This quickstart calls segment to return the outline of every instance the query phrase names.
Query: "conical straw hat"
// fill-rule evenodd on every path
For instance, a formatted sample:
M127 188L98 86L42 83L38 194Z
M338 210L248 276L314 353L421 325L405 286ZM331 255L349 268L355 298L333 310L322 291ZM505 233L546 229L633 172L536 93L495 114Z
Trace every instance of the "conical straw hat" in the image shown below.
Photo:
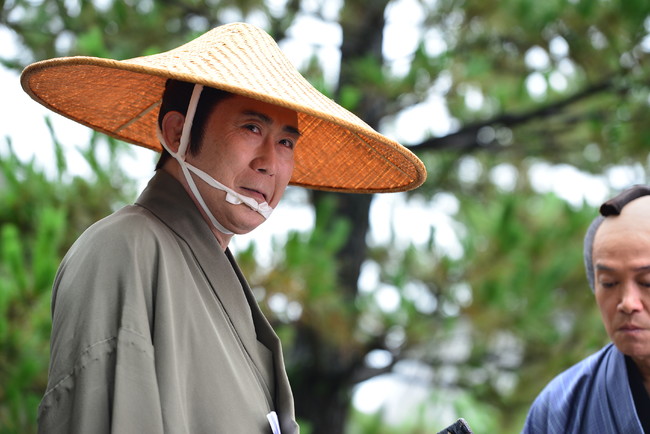
M163 53L120 61L93 57L70 57L50 59L29 65L22 73L21 82L24 90L35 100L53 111L120 140L155 150L162 151L156 133L158 112L166 80L171 78L220 89L295 110L299 113L298 126L302 134L295 152L295 167L290 184L316 189L367 193L411 190L422 184L426 177L425 167L415 155L398 143L378 133L357 117L315 89L288 60L271 37L261 29L245 23L234 23L215 28L194 40L179 47Z

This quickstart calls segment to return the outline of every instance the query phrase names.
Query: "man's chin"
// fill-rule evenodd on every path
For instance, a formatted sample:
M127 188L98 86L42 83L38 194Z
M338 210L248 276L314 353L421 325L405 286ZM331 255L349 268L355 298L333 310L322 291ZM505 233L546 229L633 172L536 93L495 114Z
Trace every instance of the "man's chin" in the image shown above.
M257 212L247 207L247 209L242 212L232 216L231 225L233 227L227 228L237 235L242 235L250 233L267 220Z

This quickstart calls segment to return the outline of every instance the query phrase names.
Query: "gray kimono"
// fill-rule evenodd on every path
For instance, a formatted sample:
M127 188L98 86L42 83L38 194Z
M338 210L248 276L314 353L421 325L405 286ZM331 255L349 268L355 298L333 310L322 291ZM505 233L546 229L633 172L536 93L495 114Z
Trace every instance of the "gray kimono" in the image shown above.
M48 387L39 408L39 433L229 433L272 433L266 414L276 411L283 434L297 433L292 396L285 370L279 340L257 305L251 292L229 251L223 251L182 186L168 174L159 171L153 178L137 202L96 223L77 240L62 262L54 283L52 303L53 324Z

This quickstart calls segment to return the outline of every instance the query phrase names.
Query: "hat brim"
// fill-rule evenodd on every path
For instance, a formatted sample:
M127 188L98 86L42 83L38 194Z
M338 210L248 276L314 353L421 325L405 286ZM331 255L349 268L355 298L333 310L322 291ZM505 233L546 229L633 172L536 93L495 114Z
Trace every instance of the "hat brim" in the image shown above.
M314 189L364 193L404 191L419 187L427 177L424 165L414 154L396 142L378 133L362 121L311 86L283 56L271 38L262 31L249 25L219 27L197 39L169 52L122 61L91 57L66 57L37 62L27 67L20 78L23 88L32 98L55 112L117 139L161 152L156 132L159 108L166 80L173 79L205 85L291 109L298 113L298 125L301 135L295 154L295 164L291 184ZM244 56L235 49L232 41L220 34L227 30L234 32L245 42L258 38L256 46L273 44L272 59L266 62L260 60L260 53Z

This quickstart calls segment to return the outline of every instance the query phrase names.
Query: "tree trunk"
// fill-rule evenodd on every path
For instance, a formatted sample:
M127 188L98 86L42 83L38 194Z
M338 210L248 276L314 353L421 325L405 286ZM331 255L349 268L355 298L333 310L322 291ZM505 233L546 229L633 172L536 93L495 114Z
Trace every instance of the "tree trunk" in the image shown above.
M364 359L369 349L359 348L352 350L334 346L328 343L326 337L306 328L298 328L295 349L301 348L301 354L292 354L292 358L300 364L300 373L292 377L297 417L310 423L312 434L338 434L344 432L351 403L351 391L359 374L364 368ZM366 237L369 229L369 211L373 196L366 194L349 194L314 191L311 199L318 210L319 201L335 199L334 221L342 218L350 223L350 232L346 241L337 254L338 276L338 288L342 291L346 303L354 311L354 303L358 290L359 274L367 253ZM343 33L341 71L338 93L344 86L356 86L351 77L356 76L350 71L358 60L374 58L379 66L382 62L382 41L386 0L369 2L357 0L350 0L345 2L341 15L341 24ZM365 92L358 106L351 109L375 129L382 116L385 102L381 92ZM354 312L350 326L355 327Z

